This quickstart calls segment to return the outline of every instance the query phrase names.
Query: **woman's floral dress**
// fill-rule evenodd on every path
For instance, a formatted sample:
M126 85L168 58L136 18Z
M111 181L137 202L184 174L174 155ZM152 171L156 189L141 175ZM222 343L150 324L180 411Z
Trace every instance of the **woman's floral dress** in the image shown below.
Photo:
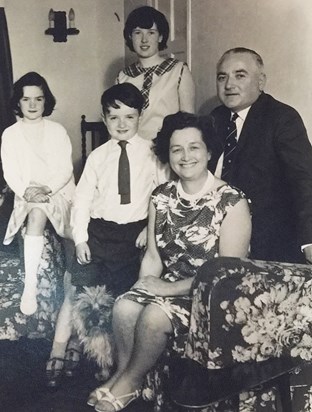
M172 282L196 276L198 269L208 260L219 256L219 241L221 225L229 210L235 206L240 200L245 199L245 195L239 190L226 184L216 189L194 202L180 198L177 189L177 181L171 181L157 187L152 194L152 201L156 209L155 233L157 246L164 266L164 270L161 278L168 282ZM191 304L191 296L159 297L140 289L133 289L120 297L129 299L145 305L151 303L158 306L165 312L172 322L174 333L174 338L170 345L177 351L182 353L183 349L178 342L181 336L183 341L188 328ZM149 389L145 389L145 397L156 396L159 408L154 410L161 410L161 405L163 401L160 387L163 383L157 371L156 375L149 374L147 381ZM157 367L158 371L162 368Z
M161 185L155 189L152 195L152 201L156 209L155 232L157 246L165 269L161 277L164 281L173 282L195 276L199 267L208 260L218 256L220 231L222 223L229 210L246 196L239 190L228 185L224 185L210 192L197 201L193 202L180 198L177 192L177 181L171 181ZM152 303L160 306L172 321L175 336L187 331L188 326L191 301L190 296L159 297L137 289L126 293L123 297L144 304Z

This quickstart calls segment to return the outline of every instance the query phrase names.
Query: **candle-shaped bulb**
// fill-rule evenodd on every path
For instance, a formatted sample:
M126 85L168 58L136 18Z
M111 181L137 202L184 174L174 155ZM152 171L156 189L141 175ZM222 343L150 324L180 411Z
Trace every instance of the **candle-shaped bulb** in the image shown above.
M69 28L75 28L75 13L72 7L69 11L69 16L68 14L69 22Z
M49 28L54 28L54 12L52 8L51 8L48 15L49 24Z

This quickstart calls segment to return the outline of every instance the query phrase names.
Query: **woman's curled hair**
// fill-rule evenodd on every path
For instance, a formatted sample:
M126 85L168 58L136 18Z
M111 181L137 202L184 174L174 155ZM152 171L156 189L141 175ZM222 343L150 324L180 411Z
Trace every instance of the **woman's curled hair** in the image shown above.
M207 148L207 149L211 154L214 150L215 144L215 133L211 116L200 116L186 112L178 111L177 113L166 116L163 121L162 127L153 141L154 145L153 150L160 161L164 164L169 163L169 158L170 140L173 133L177 130L182 130L188 128L194 128L200 131L204 142Z

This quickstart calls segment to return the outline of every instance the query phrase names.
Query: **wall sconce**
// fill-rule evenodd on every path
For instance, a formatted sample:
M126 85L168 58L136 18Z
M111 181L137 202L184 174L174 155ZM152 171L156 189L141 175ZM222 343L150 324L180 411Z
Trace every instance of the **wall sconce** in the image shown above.
M48 35L53 35L53 42L67 42L67 35L77 35L79 32L79 30L75 28L75 11L71 8L68 15L69 25L67 29L67 20L65 11L55 11L52 9L50 9L48 17L49 23L49 28L44 33Z

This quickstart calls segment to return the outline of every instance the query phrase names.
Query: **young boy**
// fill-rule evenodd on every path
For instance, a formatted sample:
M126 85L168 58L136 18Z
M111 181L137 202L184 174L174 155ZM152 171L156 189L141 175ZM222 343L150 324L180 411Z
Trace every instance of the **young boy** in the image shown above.
M141 94L138 89L129 83L114 86L105 92L101 99L103 114L103 119L107 127L110 137L109 141L93 151L88 157L84 171L77 186L72 214L72 224L77 260L73 265L71 272L73 286L94 286L100 284L106 284L111 292L116 296L128 290L137 279L139 268L140 248L146 244L142 232L146 225L146 221L150 194L154 186L155 164L150 144L137 135L141 111L144 102ZM126 151L130 168L130 181L128 199L124 200L127 194L119 194L118 183L119 160L122 152L120 143L126 142Z
M111 139L96 149L89 155L83 172L76 189L71 218L71 223L76 250L76 256L65 276L68 284L71 278L59 316L51 354L47 367L48 386L53 387L58 386L63 367L66 347L71 334L71 309L76 287L104 285L115 297L130 289L138 278L141 248L146 244L146 229L149 198L156 183L156 163L149 142L138 136L137 131L144 100L139 90L129 82L113 86L103 93L101 100L103 112L103 120L107 127Z

